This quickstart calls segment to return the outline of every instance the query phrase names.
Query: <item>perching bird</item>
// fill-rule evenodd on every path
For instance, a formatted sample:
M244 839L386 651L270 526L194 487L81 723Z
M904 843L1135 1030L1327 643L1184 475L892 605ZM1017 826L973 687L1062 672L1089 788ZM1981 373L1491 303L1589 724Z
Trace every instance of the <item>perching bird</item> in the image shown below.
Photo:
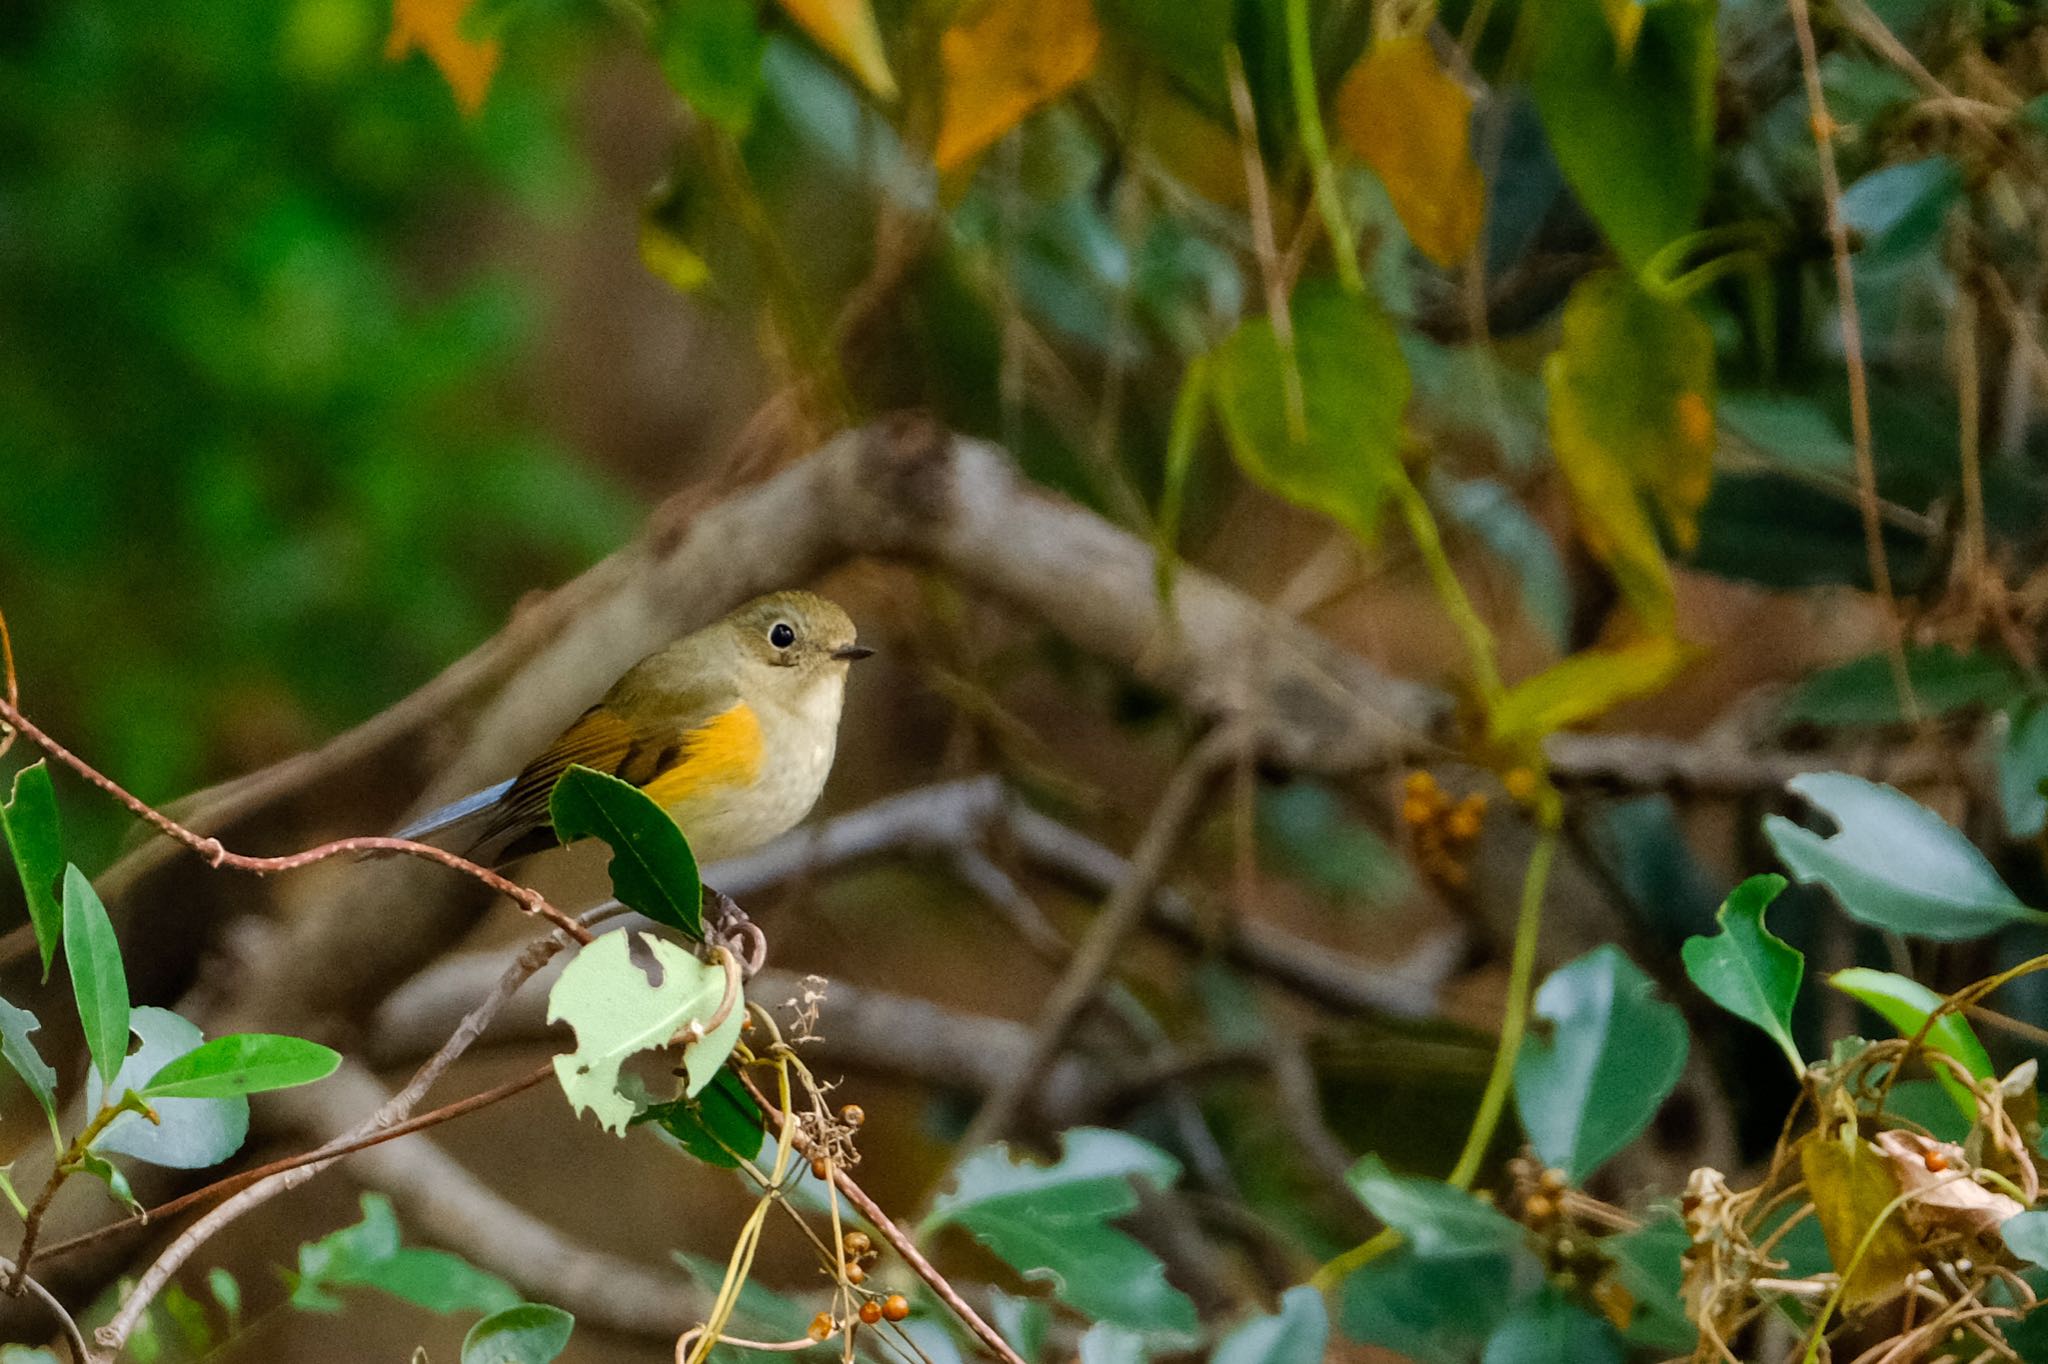
M852 619L836 604L809 592L787 591L763 596L641 660L515 778L435 810L398 833L407 839L444 838L473 860L496 866L557 845L548 810L554 783L573 763L618 777L647 793L677 821L701 864L751 851L794 826L814 805L832 765L849 664L874 652L858 644Z

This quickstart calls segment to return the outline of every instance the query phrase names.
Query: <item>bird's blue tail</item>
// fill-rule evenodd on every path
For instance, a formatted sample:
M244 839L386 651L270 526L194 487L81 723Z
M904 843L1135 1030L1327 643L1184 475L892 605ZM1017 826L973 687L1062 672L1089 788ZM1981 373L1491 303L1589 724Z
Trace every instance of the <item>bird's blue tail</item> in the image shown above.
M398 831L393 836L401 839L420 840L441 832L496 805L512 787L514 781L509 779L443 806L425 815Z

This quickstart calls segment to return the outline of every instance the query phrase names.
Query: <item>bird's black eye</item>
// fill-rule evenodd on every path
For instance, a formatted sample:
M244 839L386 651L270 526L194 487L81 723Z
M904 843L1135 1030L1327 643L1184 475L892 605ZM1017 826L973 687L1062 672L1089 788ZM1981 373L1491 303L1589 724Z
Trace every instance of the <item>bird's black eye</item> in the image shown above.
M786 622L776 622L767 634L771 645L779 649L787 648L794 644L796 637L795 629Z

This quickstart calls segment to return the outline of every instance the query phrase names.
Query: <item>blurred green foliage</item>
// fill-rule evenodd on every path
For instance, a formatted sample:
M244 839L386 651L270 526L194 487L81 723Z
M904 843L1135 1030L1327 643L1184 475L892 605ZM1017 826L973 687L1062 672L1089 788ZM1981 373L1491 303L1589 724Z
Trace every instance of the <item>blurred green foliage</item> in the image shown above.
M563 577L616 543L631 519L627 499L545 439L515 387L544 299L502 257L481 268L466 244L482 232L560 223L585 199L588 181L560 100L574 45L512 63L481 116L465 123L437 74L420 59L390 64L381 51L390 8L376 0L304 0L248 5L168 0L139 17L111 0L27 1L0 18L0 354L0 604L12 626L28 699L38 715L143 795L160 799L373 713L489 632L518 591Z

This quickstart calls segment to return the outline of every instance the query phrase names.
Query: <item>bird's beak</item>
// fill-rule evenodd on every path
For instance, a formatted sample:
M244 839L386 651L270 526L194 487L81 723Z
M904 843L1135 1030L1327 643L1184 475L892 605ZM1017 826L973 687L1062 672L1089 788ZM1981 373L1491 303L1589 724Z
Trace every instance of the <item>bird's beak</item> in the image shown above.
M840 647L832 651L831 657L836 660L852 662L870 657L876 652L871 648L855 644Z

